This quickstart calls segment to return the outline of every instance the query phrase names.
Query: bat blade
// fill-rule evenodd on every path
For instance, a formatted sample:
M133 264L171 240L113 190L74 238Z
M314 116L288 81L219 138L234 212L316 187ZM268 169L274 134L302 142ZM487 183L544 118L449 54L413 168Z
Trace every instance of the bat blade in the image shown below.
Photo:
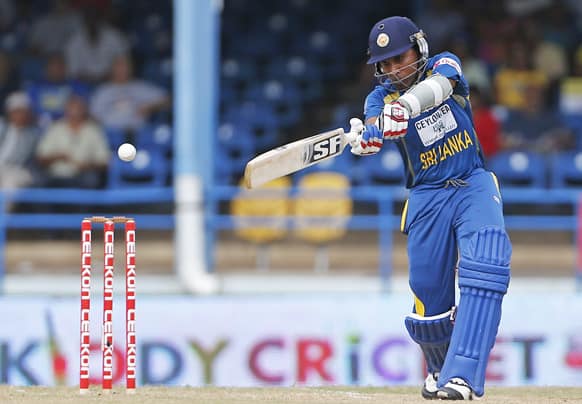
M345 134L342 128L338 128L287 144L266 152L254 158L248 162L245 169L244 178L245 186L249 189L256 188L274 179L293 173L310 166L337 156L341 154L350 141L350 134Z

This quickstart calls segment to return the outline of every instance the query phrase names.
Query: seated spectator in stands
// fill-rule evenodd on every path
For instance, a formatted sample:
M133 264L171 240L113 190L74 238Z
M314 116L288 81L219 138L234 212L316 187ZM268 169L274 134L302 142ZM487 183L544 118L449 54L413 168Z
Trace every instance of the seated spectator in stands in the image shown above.
M455 54L460 58L464 76L472 88L478 88L483 92L490 92L491 82L487 64L482 60L476 57L471 51L472 48L469 45L468 40L460 37L456 37L451 40L447 46L451 53Z
M532 56L535 69L543 73L547 78L548 82L547 89L551 90L548 96L548 102L552 105L556 105L558 101L559 89L559 85L561 78L567 75L569 67L568 56L564 49L557 44L547 40L543 40L538 43Z
M580 3L579 0L573 0L571 1L553 1L548 5L544 11L543 20L543 24L541 30L544 40L549 41L556 44L562 48L567 54L571 54L575 52L576 48L580 43L580 32L579 19L582 15L577 14L577 9L580 9L580 4L573 3Z
M561 79L569 74L571 55L574 54L578 35L574 20L563 4L559 1L547 7L544 11L543 25L540 27L537 21L533 22L534 26L529 31L530 42L534 44L531 56L534 68L544 73L548 80L549 101L552 106L558 105L559 97L559 86Z
M34 182L36 174L35 165L35 153L37 142L39 138L39 129L35 124L28 96L23 92L14 92L8 96L5 102L6 117L0 123L0 187L4 190L30 186Z
M16 70L10 56L6 53L0 51L0 100L6 100L9 95L14 92L18 91L20 88L20 79L19 75ZM0 113L4 114L5 103L0 103Z
M72 79L66 78L67 70L64 58L62 54L56 53L47 58L45 68L45 79L29 83L27 87L27 92L31 99L33 109L42 127L45 127L54 121L63 117L67 101L72 94L76 94L85 98L89 98L89 86L82 82Z
M72 95L67 102L64 117L52 124L41 138L37 150L36 156L39 164L46 170L42 185L46 187L72 188L99 188L103 186L108 165L111 154L105 133L100 126L88 117L86 102L82 97Z
M29 34L29 48L33 53L43 57L62 51L64 45L75 32L81 28L82 24L82 18L78 11L71 7L71 0L51 0L51 9L46 13L42 13L32 24Z
M434 0L425 3L420 14L417 19L418 25L422 27L430 39L431 51L438 53L446 50L446 45L451 38L461 36L466 32L465 27L466 21L459 9L452 0Z
M490 73L506 63L506 57L507 37L505 25L507 21L492 13L484 13L472 23L475 37L479 39L474 42L475 49L472 50L476 57L487 65Z
M128 41L122 32L109 24L105 18L104 9L88 6L83 9L83 26L70 38L65 47L65 56L70 77L92 83L98 83L105 79L110 70L114 59L118 56L127 52L129 48Z
M133 136L151 117L155 112L168 109L170 102L166 89L150 83L133 77L133 69L131 60L128 55L117 57L113 64L109 81L97 87L91 99L90 108L92 115L106 127L126 131L129 141L134 141Z
M504 135L504 146L507 148L520 148L544 153L572 149L575 147L575 140L572 133L568 128L564 126L558 114L547 108L545 104L545 95L543 89L536 85L529 85L524 92L525 100L525 104L522 108L509 110L507 118L504 121L502 128Z
M0 31L4 31L9 29L16 20L16 8L13 0L0 0Z
M512 109L519 109L525 107L527 102L525 89L534 86L541 88L546 88L548 80L546 76L540 71L533 68L531 58L531 51L523 41L511 42L507 47L507 65L500 68L494 76L494 82L497 104Z
M562 79L560 86L560 91L559 102L560 112L565 115L571 117L573 121L578 120L578 125L581 130L582 128L582 44L574 54L572 69L570 75Z
M498 152L502 145L501 125L491 108L490 100L486 92L481 91L479 87L471 87L471 96L470 98L473 115L474 126L483 151L486 158L490 158Z

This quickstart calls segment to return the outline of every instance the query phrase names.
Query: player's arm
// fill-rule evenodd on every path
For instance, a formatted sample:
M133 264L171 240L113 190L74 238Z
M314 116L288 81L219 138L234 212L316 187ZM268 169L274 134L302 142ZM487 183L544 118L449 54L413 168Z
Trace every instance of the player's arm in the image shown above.
M443 103L446 99L452 95L456 81L440 74L434 74L411 88L395 102L403 106L408 111L410 118L414 118L426 111Z
M385 105L382 112L377 119L376 124L381 131L384 139L397 139L405 136L408 128L408 119L417 117L424 112L442 104L446 99L452 95L454 80L437 73L429 77L412 87L403 95L393 102Z
M468 85L464 77L462 72L460 59L455 55L449 52L443 52L435 57L434 63L431 68L433 74L411 88L393 104L386 105L379 120L380 127L383 129L384 138L396 138L400 137L399 133L402 125L400 122L402 114L401 107L405 110L404 115L408 114L410 118L414 118L424 112L440 105L455 92L463 96L468 96ZM403 125L407 126L407 122Z
M384 139L397 139L406 135L408 127L408 119L417 117L423 112L442 104L447 98L451 96L457 80L438 74L434 74L411 88L394 102L385 105L380 115L368 117L362 127L363 131L360 137L361 142L354 144L352 152L359 155L379 152Z

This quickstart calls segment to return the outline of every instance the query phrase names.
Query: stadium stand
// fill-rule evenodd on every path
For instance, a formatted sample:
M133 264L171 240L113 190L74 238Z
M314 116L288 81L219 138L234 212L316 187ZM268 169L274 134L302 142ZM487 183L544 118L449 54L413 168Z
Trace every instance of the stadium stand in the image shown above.
M546 187L547 171L547 166L546 161L543 156L537 153L528 151L504 151L495 155L489 160L488 165L495 173L499 180L501 185L514 186L539 187Z
M362 112L360 94L367 91L372 82L368 69L365 82L361 82L368 29L380 16L397 15L421 16L426 1L405 3L397 5L378 0L355 2L348 0L277 0L261 3L251 0L225 0L221 16L220 114L217 134L216 189L208 190L209 204L216 204L217 216L208 221L218 229L226 227L232 230L232 222L218 216L228 213L221 195L234 196L246 161L257 154L284 143L347 124L349 117ZM582 116L570 111L563 115L567 124L577 135L576 150L555 150L541 156L533 150L506 150L490 159L490 166L496 170L502 184L532 190L532 203L544 194L547 198L543 203L575 203L571 193L580 189L578 154L582 144ZM128 37L138 77L151 81L173 92L172 28L173 20L171 2L100 1L108 9L111 23ZM359 215L358 206L373 202L383 206L380 222L391 229L397 215L392 216L402 188L402 162L398 160L392 145L386 145L386 150L379 156L356 159L347 152L326 165L316 166L293 177L292 194L304 175L322 171L334 171L349 178L356 217L348 222L348 228L378 229L378 220ZM499 5L470 3L456 7L466 20L462 35L470 45L470 56L485 63L490 80L503 63L504 45L516 34L513 30L532 20L547 33L557 28L543 18L543 8L529 15L508 17ZM149 154L146 164L139 168L129 164L122 167L132 172L122 174L116 158L112 160L106 192L115 192L126 181L134 185L139 175L143 177L140 186L147 186L154 193L163 190L166 196L171 194L173 131L170 113L155 116L133 139ZM27 50L27 34L33 20L48 12L50 2L43 0L26 1L28 11L0 31L0 49L9 54L23 84L41 76L42 59ZM125 134L106 128L112 150L127 139ZM551 220L527 221L508 219L509 226L539 225L542 229ZM70 192L69 196L74 203L87 207L93 202L82 193ZM547 92L548 109L559 110L559 94ZM51 203L49 193L35 193L33 204ZM579 43L560 43L572 55L577 55ZM511 189L505 204L524 202ZM9 226L26 226L25 219L7 218ZM561 219L553 222L570 231L572 226ZM581 73L570 68L568 78L579 77ZM391 192L385 200L376 196L381 192ZM399 191L384 191L386 187L397 186ZM492 33L497 40L489 41ZM538 190L549 190L550 195Z

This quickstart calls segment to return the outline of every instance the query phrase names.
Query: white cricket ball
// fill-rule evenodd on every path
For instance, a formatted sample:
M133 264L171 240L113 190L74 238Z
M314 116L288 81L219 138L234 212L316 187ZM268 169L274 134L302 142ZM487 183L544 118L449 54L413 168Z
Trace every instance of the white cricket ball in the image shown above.
M124 143L119 146L117 153L119 158L124 161L128 162L133 161L136 155L136 150L135 146L129 143Z

